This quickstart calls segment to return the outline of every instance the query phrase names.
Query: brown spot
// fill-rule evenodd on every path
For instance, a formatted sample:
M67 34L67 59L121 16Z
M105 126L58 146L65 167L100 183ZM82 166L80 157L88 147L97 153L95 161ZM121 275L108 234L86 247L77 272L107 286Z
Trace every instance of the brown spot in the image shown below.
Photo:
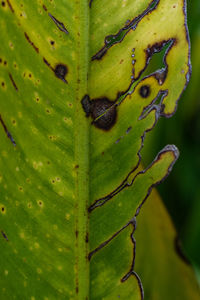
M1 233L5 240L6 239L8 241L9 241L7 236L2 230Z
M18 88L11 74L9 72L9 77L12 83L12 84L16 90L17 92L18 90Z
M68 30L66 28L63 23L59 21L53 16L49 13L49 15L54 22L58 28L60 30L66 33L67 34L69 34Z
M77 165L76 164L75 169L78 169L79 167L79 165Z
M78 234L79 234L78 230L75 231L76 238L78 238Z
M43 59L44 63L54 71L49 62L43 57Z
M14 10L9 0L6 0L9 7L12 13L14 13Z
M55 41L50 41L51 45L54 45L55 43Z
M111 129L114 125L116 121L117 116L116 105L111 101L106 98L98 98L100 99L95 99L91 101L91 115L93 119L93 124L97 127L106 131Z
M139 93L141 97L146 98L150 95L151 91L150 86L148 85L142 85L139 90Z
M159 71L155 73L155 77L160 85L162 85L164 82L167 76L167 68L161 71Z
M44 58L43 59L43 60L47 66L50 66L49 62Z
M56 76L57 77L65 82L66 82L65 77L68 71L67 66L63 64L57 64L54 71Z
M16 146L16 144L11 134L8 130L7 127L4 122L0 114L0 122L3 127L4 130L7 136L11 141L14 146Z
M86 233L85 242L88 243L89 241L89 233L88 232Z
M128 127L127 131L126 129L126 134L127 134L132 130L132 126L131 126L129 127Z
M45 5L43 3L43 8L46 12L47 10L47 9Z
M86 117L89 117L91 112L91 103L90 99L88 95L85 95L82 99L81 101L82 107L85 113L86 113Z
M25 37L26 39L35 50L38 54L39 52L39 50L30 39L26 32L24 32Z
M5 2L3 1L2 0L1 4L4 8L5 6Z

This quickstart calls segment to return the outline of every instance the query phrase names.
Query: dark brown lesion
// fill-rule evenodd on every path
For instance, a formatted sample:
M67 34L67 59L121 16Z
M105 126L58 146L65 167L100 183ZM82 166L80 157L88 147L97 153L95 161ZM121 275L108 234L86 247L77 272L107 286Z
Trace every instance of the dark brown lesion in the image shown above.
M3 237L6 241L9 241L7 236L3 230L1 230L1 233Z
M49 62L48 62L46 58L43 57L43 60L46 65L53 71L56 77L60 79L65 83L67 84L68 83L66 79L66 76L68 72L68 68L65 64L61 63L55 64L57 65L53 68Z
M25 31L24 34L26 39L29 43L34 49L38 54L39 52L39 48L35 46L35 45L30 39L27 33Z
M81 102L83 109L85 112L87 117L91 116L93 120L92 123L95 126L100 129L102 129L106 131L110 130L114 125L116 123L117 117L117 111L115 102L111 101L107 98L106 97L95 99L90 100L89 96L85 95L82 100Z
M64 24L58 20L52 15L49 13L48 14L53 21L55 23L59 30L67 34L69 34L69 33Z
M91 8L93 0L89 0L89 7Z
M53 66L52 68L49 62L48 62L46 58L43 57L43 60L46 65L53 70Z
M16 144L11 134L8 130L7 127L4 122L0 114L0 122L3 127L4 130L7 136L11 141L14 146L16 146Z
M47 7L43 4L42 6L45 12L46 10L47 12Z
M67 83L66 79L65 78L68 72L68 69L66 65L62 64L57 64L55 67L54 72L56 76L57 77L63 81L63 82Z
M164 67L166 68L157 71L157 72L154 73L154 76L158 82L159 85L163 85L163 84L165 81L167 76L168 70L167 66Z
M151 89L150 85L142 85L139 90L139 93L142 98L148 98L149 97L151 93Z
M86 232L85 241L87 244L89 241L89 234L90 233Z
M9 77L13 86L14 86L15 90L18 91L18 88L15 82L11 73L9 73Z
M6 0L7 3L9 8L13 14L15 12L11 3L9 0Z
M91 104L92 104L89 96L87 95L85 95L82 99L81 101L82 107L85 113L86 113L86 117L89 117L91 112Z

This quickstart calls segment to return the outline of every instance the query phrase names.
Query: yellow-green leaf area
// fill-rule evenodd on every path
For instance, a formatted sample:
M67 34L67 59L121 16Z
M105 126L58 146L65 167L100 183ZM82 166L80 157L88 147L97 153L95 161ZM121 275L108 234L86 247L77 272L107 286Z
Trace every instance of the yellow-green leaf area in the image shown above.
M163 43L170 41L172 43L169 50L166 54L165 60L166 66L167 76L164 81L160 80L159 91L167 90L167 95L163 102L165 106L164 114L171 115L175 109L177 100L188 79L189 70L188 59L188 38L185 27L185 17L183 7L186 5L184 0L174 1L173 0L165 1L154 1L157 5L146 13L144 17L138 22L136 27L130 28L124 35L122 41L111 44L101 58L96 58L92 61L90 69L91 78L90 87L90 92L91 98L107 97L114 100L122 93L126 92L135 81L141 78L142 72L154 53L158 52ZM157 88L153 84L152 89ZM101 80L101 85L97 84ZM175 62L176 67L173 66Z
M134 270L135 256L135 244L134 235L137 214L153 188L168 176L179 155L178 149L173 144L163 148L145 170L138 169L146 134L155 127L161 116L170 116L174 111L179 97L188 81L189 67L189 52L185 1L140 1L120 0L113 2L95 0L23 1L9 0L1 1L0 10L1 43L0 52L0 236L0 299L5 300L19 299L42 300L60 299L81 300L143 299L142 282ZM165 50L163 58L164 68L148 75L143 74L153 55Z

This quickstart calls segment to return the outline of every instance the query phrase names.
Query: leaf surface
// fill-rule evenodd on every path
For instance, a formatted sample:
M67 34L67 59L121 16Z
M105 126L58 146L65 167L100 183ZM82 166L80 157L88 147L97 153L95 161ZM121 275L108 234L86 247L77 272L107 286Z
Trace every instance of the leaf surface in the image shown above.
M175 111L178 99L188 80L190 70L189 61L189 50L186 20L185 1L116 1L114 6L106 1L39 1L35 2L8 0L1 3L0 22L2 33L2 43L0 49L0 124L1 147L0 174L1 209L0 224L1 233L0 280L0 291L1 299L114 299L118 298L140 300L144 296L140 279L133 270L135 255L134 241L130 236L135 226L135 216L154 185L160 183L170 172L178 156L178 149L174 146L165 146L146 170L140 171L138 167L145 134L155 126L160 116L170 116ZM146 76L142 75L153 55L168 46L164 58L164 68ZM113 17L120 15L113 24L109 12ZM109 34L109 41L104 48L105 39Z
M176 232L159 195L154 189L148 200L137 219L137 229L135 233L135 237L137 241L137 257L135 267L143 283L145 291L145 298L151 300L157 300L161 299L166 300L170 298L176 300L181 299L185 300L190 299L200 299L200 290L196 280L195 275L191 268L190 264L183 251ZM145 269L141 266L145 264Z

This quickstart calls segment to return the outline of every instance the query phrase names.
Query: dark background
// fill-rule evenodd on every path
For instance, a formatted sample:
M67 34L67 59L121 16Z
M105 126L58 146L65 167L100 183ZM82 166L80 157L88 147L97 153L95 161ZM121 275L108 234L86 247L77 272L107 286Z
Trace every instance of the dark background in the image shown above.
M148 165L159 151L167 144L174 144L180 149L180 157L175 166L172 172L168 178L158 189L165 204L172 218L177 230L185 252L195 267L198 273L200 269L200 0L188 0L188 23L191 42L191 50L192 72L191 80L181 99L180 98L178 109L175 115L170 119L161 118L153 131L149 133L145 140L145 144L142 155L144 165Z

